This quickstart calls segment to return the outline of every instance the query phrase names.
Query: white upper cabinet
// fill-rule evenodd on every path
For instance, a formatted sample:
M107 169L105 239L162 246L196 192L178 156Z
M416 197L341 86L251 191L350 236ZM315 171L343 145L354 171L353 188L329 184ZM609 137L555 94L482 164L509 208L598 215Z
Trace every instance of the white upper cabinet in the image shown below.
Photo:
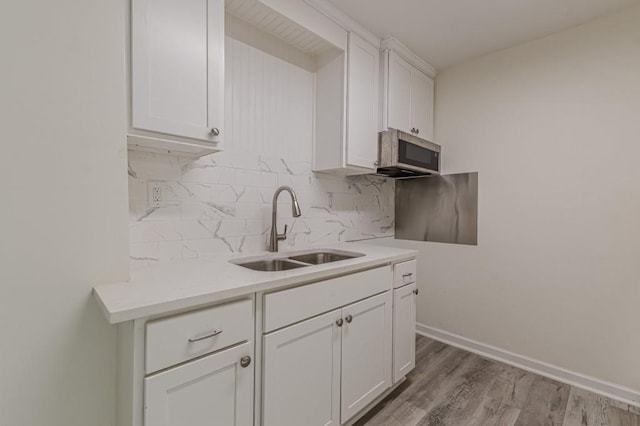
M411 92L411 84L413 67L394 53L390 53L388 59L388 81L387 92L388 106L387 127L395 128L407 132L412 128L411 124L412 118L411 103L412 99Z
M379 48L351 31L348 35L348 44L346 54L325 54L319 58L316 76L316 129L314 145L314 170L346 175L365 174L374 172L377 158L377 150L379 106Z
M377 46L373 46L354 33L350 33L348 47L348 93L347 100L348 104L347 115L347 165L371 169L377 159L378 108L379 60L379 50Z
M174 151L199 155L221 150L224 134L224 0L132 0L131 19L131 116L129 132L129 144L144 149Z
M403 58L395 51L387 49L384 53L383 59L383 128L394 128L420 137L429 140L433 140L433 114L434 92L434 81L420 69Z
M427 140L433 140L433 113L434 91L434 81L419 71L415 69L411 76L411 123L415 134Z

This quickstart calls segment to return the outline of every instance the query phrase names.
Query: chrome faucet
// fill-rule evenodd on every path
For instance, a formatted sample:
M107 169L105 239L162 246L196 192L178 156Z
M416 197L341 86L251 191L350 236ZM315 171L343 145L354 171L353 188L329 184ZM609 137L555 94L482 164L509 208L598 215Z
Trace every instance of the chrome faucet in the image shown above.
M277 202L279 194L283 191L289 192L292 200L292 216L297 217L302 216L295 192L290 186L280 186L275 192L273 197L272 212L272 222L269 246L269 251L274 252L278 252L278 241L286 239L287 229L287 224L284 228L284 233L280 234L277 231Z

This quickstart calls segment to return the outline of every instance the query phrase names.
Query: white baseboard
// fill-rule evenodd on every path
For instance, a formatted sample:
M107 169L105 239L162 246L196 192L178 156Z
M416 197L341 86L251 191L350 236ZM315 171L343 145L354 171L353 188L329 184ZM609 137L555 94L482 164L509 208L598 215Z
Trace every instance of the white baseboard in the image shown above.
M575 372L544 362L521 355L458 335L418 323L415 330L419 334L491 359L505 363L539 375L543 376L611 398L640 408L640 391Z

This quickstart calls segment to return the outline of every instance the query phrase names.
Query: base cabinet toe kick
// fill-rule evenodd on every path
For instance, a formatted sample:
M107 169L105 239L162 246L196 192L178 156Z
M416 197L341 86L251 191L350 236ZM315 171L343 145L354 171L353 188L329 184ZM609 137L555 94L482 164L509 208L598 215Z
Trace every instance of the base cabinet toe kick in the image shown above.
M192 311L168 313L160 317L138 319L118 325L118 426L201 426L213 424L224 426L284 426L347 425L353 423L376 404L415 367L416 261L412 259L329 279L300 285L277 291L256 293Z

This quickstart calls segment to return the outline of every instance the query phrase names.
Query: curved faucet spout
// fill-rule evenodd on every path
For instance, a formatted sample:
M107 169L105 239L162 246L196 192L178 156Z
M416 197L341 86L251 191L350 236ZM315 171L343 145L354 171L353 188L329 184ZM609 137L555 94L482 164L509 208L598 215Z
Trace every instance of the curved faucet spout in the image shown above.
M291 186L281 186L274 193L272 205L272 222L269 246L269 251L274 252L278 252L278 241L286 239L287 227L285 224L284 232L280 235L277 231L277 203L278 197L282 191L286 191L290 194L292 202L292 216L297 217L301 216L301 210L295 192Z
M292 216L295 217L299 217L301 216L301 212L300 207L298 203L297 199L293 199L292 202Z

